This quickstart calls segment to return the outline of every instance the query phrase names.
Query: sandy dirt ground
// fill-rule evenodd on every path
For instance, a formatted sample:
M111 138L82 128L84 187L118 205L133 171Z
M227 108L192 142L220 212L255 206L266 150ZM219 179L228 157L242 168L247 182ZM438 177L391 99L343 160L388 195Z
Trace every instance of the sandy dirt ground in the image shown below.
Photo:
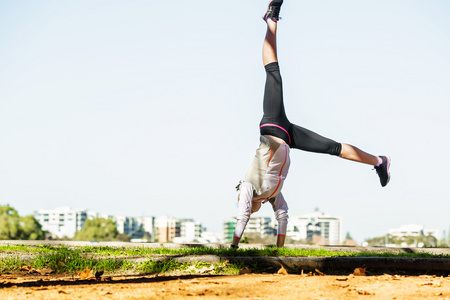
M232 276L208 275L156 276L121 276L103 277L99 280L81 280L73 276L58 276L54 275L40 276L28 274L24 275L0 275L0 299L201 299L222 299L226 298L263 299L409 299L450 299L450 277L443 277L427 275L417 276L382 275L378 276L344 276L326 275L322 276L263 274L248 274Z

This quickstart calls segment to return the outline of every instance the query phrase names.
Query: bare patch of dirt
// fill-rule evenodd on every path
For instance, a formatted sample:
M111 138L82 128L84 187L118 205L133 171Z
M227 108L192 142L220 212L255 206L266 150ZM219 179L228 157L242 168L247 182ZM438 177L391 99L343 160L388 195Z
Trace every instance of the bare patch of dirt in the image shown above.
M330 275L318 276L279 274L251 274L235 275L237 276L204 275L160 276L102 276L101 280L80 280L77 276L39 275L0 275L0 299L73 299L77 298L88 299L212 299L237 298L258 299L409 299L450 299L450 277L443 277L426 275L416 276L383 275L379 276L340 276Z

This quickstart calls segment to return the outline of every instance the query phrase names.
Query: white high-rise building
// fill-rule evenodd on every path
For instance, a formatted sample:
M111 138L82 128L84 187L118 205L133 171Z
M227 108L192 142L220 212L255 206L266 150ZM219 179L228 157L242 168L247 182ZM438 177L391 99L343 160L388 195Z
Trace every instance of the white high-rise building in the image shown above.
M342 222L341 217L327 215L317 209L312 213L295 217L290 217L287 230L287 236L295 240L311 242L319 244L336 245L340 244L342 237L342 228L341 224Z
M97 214L94 212L81 209L73 209L69 207L61 207L56 209L48 210L43 209L33 212L36 219L42 226L42 230L50 232L52 236L60 238L66 237L71 238L74 236L75 232L81 230L84 226L85 220L94 218Z
M132 238L137 236L142 237L143 233L140 231L142 231L142 227L140 223L135 218L123 216L116 216L112 219L116 222L116 226L117 228L119 233L126 234L130 236Z
M173 240L173 242L178 243L185 243L198 242L201 237L201 236L203 229L201 223L197 221L195 221L191 219L181 219L183 220L179 220L180 232L179 236L176 236Z
M117 228L120 233L129 235L133 239L139 239L146 238L150 237L150 241L154 239L155 225L155 217L134 217L116 216L112 218L116 223Z
M155 217L151 216L147 216L145 217L139 217L135 218L138 219L141 224L142 227L144 232L145 233L150 236L152 241L154 240L156 231L155 226Z
M276 235L276 228L272 218L268 217L250 217L250 218L246 226L244 234L245 236L245 233L258 233L262 236L271 236Z

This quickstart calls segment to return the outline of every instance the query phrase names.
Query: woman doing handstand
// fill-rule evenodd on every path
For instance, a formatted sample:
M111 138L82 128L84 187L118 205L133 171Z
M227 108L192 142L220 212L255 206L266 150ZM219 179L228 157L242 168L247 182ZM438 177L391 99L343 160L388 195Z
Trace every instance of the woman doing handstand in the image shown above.
M374 166L380 179L381 186L386 186L390 179L390 158L385 156L374 156L348 144L336 142L297 125L290 123L286 115L283 102L282 83L277 55L276 40L277 23L279 19L279 13L283 0L274 0L269 3L268 8L263 18L267 25L267 30L263 46L263 61L266 72L266 80L263 104L263 117L260 124L260 144L253 161L242 183L238 186L239 194L239 211L231 248L237 248L251 214L258 211L262 203L271 202L278 223L277 232L277 246L281 248L284 244L288 219L288 206L281 192L282 187L290 165L290 149L293 148L316 153L326 153L350 160Z

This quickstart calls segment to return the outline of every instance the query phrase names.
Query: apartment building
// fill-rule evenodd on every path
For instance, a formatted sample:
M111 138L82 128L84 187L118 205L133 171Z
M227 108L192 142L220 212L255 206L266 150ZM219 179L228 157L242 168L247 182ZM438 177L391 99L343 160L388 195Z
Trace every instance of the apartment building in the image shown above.
M245 234L253 233L257 233L262 237L268 236L272 236L276 235L277 230L276 225L276 221L269 217L251 217L249 220L245 229L243 237L245 237ZM223 237L224 241L228 242L232 242L235 227L237 222L237 218L233 218L233 219L223 222Z
M161 243L163 243L172 242L175 237L180 236L181 229L180 224L178 219L168 216L160 216L155 219L156 228L157 234L157 241Z
M341 217L328 215L316 209L314 212L300 216L296 216L290 217L287 230L287 236L293 239L293 240L302 241L309 243L324 245L339 245L342 239L342 222Z
M58 208L49 210L45 209L41 209L34 212L35 219L41 224L43 230L50 232L51 235L56 238L65 238L63 237L72 238L75 234L75 232L82 229L84 225L86 219L91 219L97 216L95 212L82 209L73 209L69 207L62 207Z
M249 221L247 224L244 234L247 233L258 233L262 236L271 236L276 235L276 229L272 220L272 218L268 217L250 217Z
M138 239L150 241L153 241L155 237L155 217L148 216L146 217L133 217L119 216L115 216L111 218L115 221L119 233L126 234L130 236L132 240L134 239Z
M237 219L235 218L233 218L233 219L226 221L223 222L222 231L223 229L223 240L227 242L231 242L233 238L234 231L237 223Z
M203 229L202 225L200 222L192 220L193 219L182 219L180 220L179 221L180 231L180 235L175 237L173 240L174 243L188 243L197 242L200 240Z

